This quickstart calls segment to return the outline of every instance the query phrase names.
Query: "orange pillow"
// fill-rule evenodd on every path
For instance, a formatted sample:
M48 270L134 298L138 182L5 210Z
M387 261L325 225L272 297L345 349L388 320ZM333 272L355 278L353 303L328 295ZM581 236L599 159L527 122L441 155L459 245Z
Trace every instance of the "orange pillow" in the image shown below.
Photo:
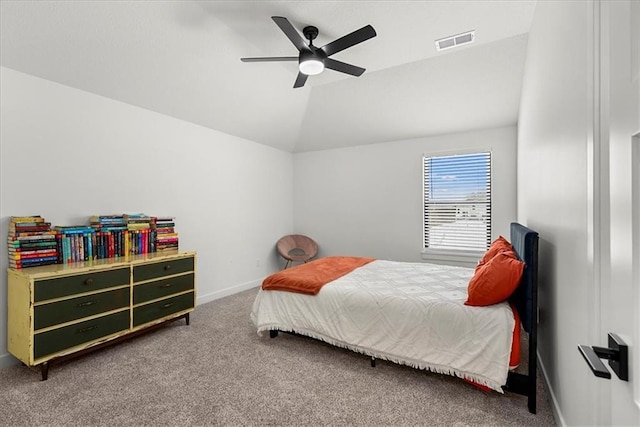
M485 306L499 303L508 299L520 282L524 267L524 263L512 257L507 252L500 252L485 264L476 269L475 273L469 282L468 289L468 297L464 305L477 306Z
M505 251L513 251L513 246L502 236L500 236L492 242L489 248L485 253L481 259L479 263L484 264L486 263L499 253Z

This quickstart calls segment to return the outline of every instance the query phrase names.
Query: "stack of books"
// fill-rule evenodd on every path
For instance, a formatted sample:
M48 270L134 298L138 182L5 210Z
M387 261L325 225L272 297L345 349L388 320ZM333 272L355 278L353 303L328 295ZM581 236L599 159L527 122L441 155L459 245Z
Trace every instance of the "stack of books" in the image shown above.
M175 218L166 216L164 217L155 217L153 222L151 225L156 234L156 252L173 251L178 249L178 234L175 229L176 224L175 222Z
M59 258L58 263L63 264L85 261L94 259L95 235L95 231L92 227L85 225L76 225L74 226L55 226L56 236L58 247Z
M156 252L170 251L178 249L178 234L175 230L175 217L155 217L152 223L152 228L155 232L155 248Z
M123 215L95 215L90 218L90 223L92 227L100 229L101 228L105 229L109 228L122 229L126 229L126 223Z
M95 230L95 244L94 259L100 259L125 256L129 254L129 233L124 215L97 215L90 218L91 227Z
M155 232L150 228L153 221L152 217L145 214L123 214L127 230L129 233L129 254L144 254L156 251L155 246Z
M37 215L35 216L12 216L10 220L8 236L8 247L9 267L17 269L43 265L54 264L58 263L58 251L56 237L56 232L51 229L51 223L45 221L43 217Z

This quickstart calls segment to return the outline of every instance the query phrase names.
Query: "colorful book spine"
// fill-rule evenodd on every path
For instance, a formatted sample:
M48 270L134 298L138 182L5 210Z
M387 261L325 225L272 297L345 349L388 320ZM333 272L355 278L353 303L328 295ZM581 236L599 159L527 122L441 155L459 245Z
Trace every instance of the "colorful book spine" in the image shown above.
M31 258L35 257L48 256L57 255L57 249L53 248L52 249L42 250L23 251L17 250L9 250L8 252L10 257L17 259L24 258Z
M44 218L39 215L34 215L36 216L11 216L10 218L10 222L12 223L33 222L45 222Z
M37 243L41 243L51 241L55 241L56 237L56 234L45 234L47 235L35 234L37 235L15 236L9 236L6 241L10 244L18 244Z

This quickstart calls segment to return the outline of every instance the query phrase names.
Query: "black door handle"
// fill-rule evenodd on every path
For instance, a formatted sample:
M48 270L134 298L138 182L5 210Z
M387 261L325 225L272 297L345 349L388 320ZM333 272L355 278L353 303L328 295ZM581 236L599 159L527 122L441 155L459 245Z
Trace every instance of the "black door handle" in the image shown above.
M580 345L577 347L595 376L603 378L610 379L611 375L603 363L600 358L609 359L609 365L621 380L628 381L628 347L624 341L617 335L613 333L608 333L608 348L594 346Z

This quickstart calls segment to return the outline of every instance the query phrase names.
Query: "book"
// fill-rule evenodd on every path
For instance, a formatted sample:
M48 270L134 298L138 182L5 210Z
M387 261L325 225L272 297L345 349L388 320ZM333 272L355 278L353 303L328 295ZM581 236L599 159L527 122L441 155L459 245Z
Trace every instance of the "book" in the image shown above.
M57 261L57 250L53 250L51 251L45 251L33 254L28 254L17 252L19 253L9 253L9 260L25 260L37 258L48 257L56 257Z
M176 232L172 235L160 235L156 236L156 241L161 242L173 240L177 240L179 238Z
M35 248L9 248L8 251L11 254L19 254L28 255L36 253L51 252L56 251L57 253L57 249L54 245L50 247Z
M49 240L55 240L55 235L51 234L43 234L37 233L39 234L24 236L8 236L8 242L17 241L28 241Z
M133 224L140 223L151 224L152 222L150 218L135 218L133 219L129 219L125 222L128 224Z
M11 233L10 233L12 237L28 236L47 235L55 235L58 233L57 232L53 230L49 230L47 231L22 231Z
M126 230L127 226L123 224L124 225L95 225L93 226L94 230L105 231L115 231Z
M20 260L14 262L15 264L19 263L23 265L27 265L32 263L50 261L57 261L57 256L47 256L43 257L38 257ZM10 263L12 262L11 260Z
M152 217L148 215L144 214L124 214L123 216L125 220L126 223L133 222L144 222L149 223L152 221Z
M90 217L89 221L92 223L124 223L125 221L123 215L95 215Z
M12 226L10 225L9 229L9 233L20 232L41 232L50 231L51 229L50 225L32 225L16 226ZM29 223L24 223L27 224Z
M171 227L157 227L153 229L158 233L171 233L175 231L175 229L172 225Z
M47 228L51 226L51 222L37 221L38 222L34 221L31 222L27 221L23 221L21 222L10 222L9 227L11 228L15 228L34 227Z
M8 244L8 248L17 248L24 249L33 248L52 247L56 247L56 241L42 241L26 242L22 242L16 241L16 242Z
M53 259L46 260L29 262L15 261L14 262L10 261L9 263L9 267L11 268L18 269L38 266L56 264L57 262L57 258L51 258Z
M52 228L57 232L65 234L73 234L90 233L95 231L94 227L88 226L56 226Z
M44 218L39 215L35 215L33 216L11 216L10 218L10 222L14 223L29 222L45 222Z
M147 223L142 222L144 223L127 223L127 229L130 230L139 230L146 229L150 228L150 225L147 221Z

